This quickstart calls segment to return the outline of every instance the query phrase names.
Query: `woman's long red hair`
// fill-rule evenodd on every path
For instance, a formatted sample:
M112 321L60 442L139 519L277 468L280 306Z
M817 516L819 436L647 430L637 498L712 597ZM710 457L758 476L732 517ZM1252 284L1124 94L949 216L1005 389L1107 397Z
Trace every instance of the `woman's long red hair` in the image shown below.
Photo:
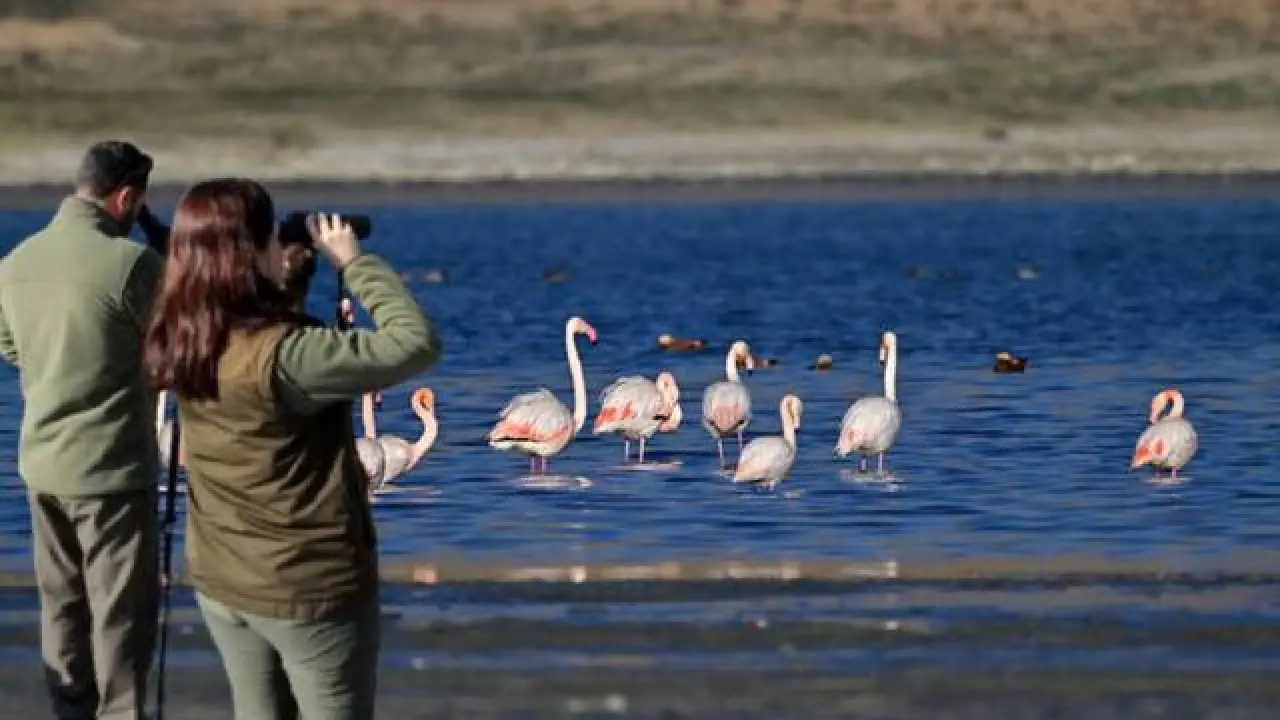
M217 368L233 327L252 329L296 317L284 292L258 269L259 252L267 246L276 228L274 204L261 184L244 179L216 179L193 185L179 201L172 226L163 281L153 306L144 348L144 361L152 384L188 399L216 399L218 395Z

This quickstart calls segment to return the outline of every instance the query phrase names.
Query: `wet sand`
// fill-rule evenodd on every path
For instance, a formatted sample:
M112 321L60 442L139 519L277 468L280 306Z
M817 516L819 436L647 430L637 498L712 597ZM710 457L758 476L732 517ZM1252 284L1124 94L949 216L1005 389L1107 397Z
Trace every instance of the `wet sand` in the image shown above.
M1202 578L1117 581L1069 577L1046 585L957 580L948 583L879 581L813 583L780 581L646 582L462 582L432 587L385 584L377 718L586 718L835 718L930 720L1076 718L1087 720L1149 718L1244 719L1274 717L1280 686L1274 681L1280 632L1272 614L1277 578ZM188 592L178 592L172 617L165 718L199 720L229 717L229 689ZM0 590L0 684L8 717L48 716L38 668L34 595L27 589Z
M587 180L360 182L315 180L266 182L279 204L286 206L326 205L371 207L468 204L764 202L1019 199L1168 199L1213 197L1236 198L1268 198L1280 196L1280 173L1184 174L999 174L995 175L906 173L690 180L677 178L642 180ZM0 210L41 209L52 207L67 191L67 185L49 183L0 186ZM150 190L153 205L172 205L186 185L163 182Z
M1280 691L1272 673L1189 672L1163 676L1120 671L1091 673L1034 671L1001 673L975 673L901 669L862 677L798 670L783 672L719 671L692 673L632 668L587 667L552 671L401 670L380 673L377 719L395 720L422 718L470 720L549 718L759 718L855 718L862 720L1026 720L1049 718L1088 720L1135 720L1149 718L1194 718L1198 720L1245 720L1273 718ZM165 719L171 720L223 720L230 717L229 690L220 670L176 669L168 676ZM6 707L4 717L48 717L48 708L36 669L0 671Z

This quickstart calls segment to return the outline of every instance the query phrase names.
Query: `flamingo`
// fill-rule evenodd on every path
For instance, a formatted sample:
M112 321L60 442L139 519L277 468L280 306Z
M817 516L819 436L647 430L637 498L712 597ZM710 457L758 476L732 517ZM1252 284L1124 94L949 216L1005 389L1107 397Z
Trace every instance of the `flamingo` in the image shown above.
M1138 439L1131 461L1131 470L1149 464L1157 469L1168 468L1172 471L1172 479L1176 480L1178 471L1191 460L1198 448L1197 434L1192 424L1183 417L1184 401L1182 394L1176 389L1167 389L1155 395L1152 400L1148 427ZM1160 418L1160 414L1172 402L1172 407L1167 416Z
M779 409L783 436L760 437L751 441L742 452L734 477L734 482L757 482L772 490L789 472L796 458L796 432L799 428L803 405L801 400L792 393L781 398Z
M597 343L596 329L576 315L568 320L565 327L565 344L573 391L574 405L572 412L546 388L515 396L499 414L499 419L487 436L488 445L500 450L513 450L529 455L531 472L534 472L535 460L541 458L541 473L546 475L549 457L558 454L585 424L587 397L581 361L575 342L576 335L585 334L591 344Z
M884 455L893 445L901 423L901 416L896 397L897 339L895 332L885 331L882 336L879 352L879 360L884 366L884 395L864 397L853 404L846 413L842 422L841 431L835 450L836 455L843 458L852 453L860 454L860 472L867 472L867 455L878 454L878 472L884 474Z
M743 450L743 434L751 418L750 394L740 380L738 369L740 363L749 371L755 367L753 357L747 342L739 340L732 344L726 356L725 365L726 380L713 383L704 392L702 408L703 415L702 422L710 434L716 439L719 457L719 467L725 467L723 439L737 435L740 457Z
M672 432L680 425L682 412L679 402L679 388L672 373L664 371L652 381L640 376L622 377L606 388L601 394L601 408L594 425L594 434L615 433L622 435L624 442L624 463L629 462L629 447L632 440L639 440L639 463L643 464L646 441L658 432Z
M410 406L423 424L423 432L414 443L397 436L377 434L373 393L367 393L362 396L362 416L364 436L355 439L357 453L369 481L371 493L385 489L391 481L404 475L416 466L428 452L437 439L439 427L435 412L435 398L432 390L424 386L414 391L410 399Z

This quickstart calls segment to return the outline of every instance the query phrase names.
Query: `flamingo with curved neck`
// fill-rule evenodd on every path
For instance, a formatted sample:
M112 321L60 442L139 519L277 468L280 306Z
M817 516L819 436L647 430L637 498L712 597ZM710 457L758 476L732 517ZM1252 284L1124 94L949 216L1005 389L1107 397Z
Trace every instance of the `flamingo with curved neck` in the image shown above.
M740 457L743 449L743 434L751 419L751 398L740 377L738 368L740 364L749 371L754 368L754 360L747 342L739 340L732 344L726 356L725 363L726 380L713 383L704 391L702 408L703 414L702 423L716 441L720 468L725 466L723 439L737 435Z
M1198 436L1191 422L1183 417L1184 401L1182 394L1176 389L1166 389L1156 394L1152 399L1148 419L1149 425L1137 441L1131 460L1131 470L1148 464L1157 469L1157 478L1161 469L1170 469L1172 480L1177 480L1179 470L1191 460L1198 448ZM1171 405L1169 413L1162 418L1163 410Z
M794 463L797 452L797 439L796 432L800 426L803 404L795 394L788 394L782 398L779 404L779 411L782 435L754 439L744 449L734 475L734 482L759 482L772 489L787 475Z
M416 390L410 398L410 405L424 427L419 439L412 442L398 436L377 434L373 394L365 394L362 398L362 416L364 436L356 439L356 448L372 492L383 490L394 480L407 474L426 456L438 437L439 426L435 413L435 396L431 389L423 387Z
M549 457L558 454L585 425L587 407L586 386L581 359L575 341L577 335L585 335L593 346L597 341L596 329L576 315L566 322L564 337L573 395L573 410L569 409L546 388L516 396L499 414L499 418L487 436L488 445L500 450L515 451L529 455L531 472L535 472L535 461L541 459L541 473L547 473Z
M679 388L673 373L664 370L653 381L641 376L631 376L620 378L601 392L601 408L595 422L593 434L614 433L622 436L624 443L624 464L629 461L630 441L639 440L639 463L644 464L646 441L659 432L673 432L681 422L682 414L679 404Z

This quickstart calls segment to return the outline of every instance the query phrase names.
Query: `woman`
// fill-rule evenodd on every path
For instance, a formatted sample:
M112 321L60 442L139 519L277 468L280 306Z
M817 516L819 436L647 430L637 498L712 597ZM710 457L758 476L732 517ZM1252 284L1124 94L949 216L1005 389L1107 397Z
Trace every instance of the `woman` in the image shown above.
M313 217L308 222L317 250L337 269L355 299L367 308L376 327L372 331L324 329L298 313L283 285L289 276L270 197L259 184L226 178L192 186L177 205L163 284L156 299L144 352L152 383L177 395L188 479L189 505L186 543L189 573L202 613L230 680L236 719L249 720L303 717L309 720L366 720L373 717L376 664L380 643L377 548L365 480L354 445L351 399L402 382L430 366L441 353L436 333L395 272L379 257L362 252L351 228L337 218Z

